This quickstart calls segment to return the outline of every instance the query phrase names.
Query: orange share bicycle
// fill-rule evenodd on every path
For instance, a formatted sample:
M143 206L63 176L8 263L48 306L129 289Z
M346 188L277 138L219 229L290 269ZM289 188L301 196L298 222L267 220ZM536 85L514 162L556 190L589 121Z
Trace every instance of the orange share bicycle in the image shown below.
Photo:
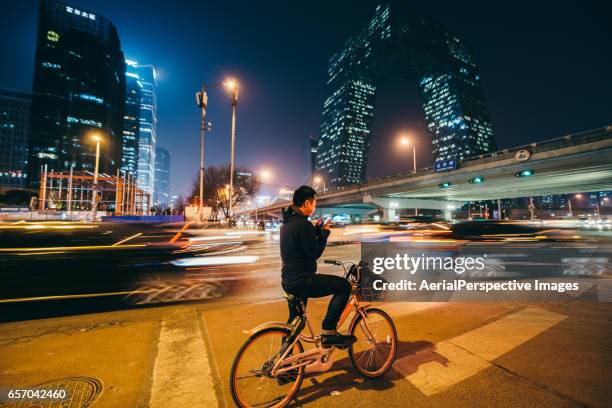
M305 374L325 372L332 366L335 347L326 348L322 347L320 335L316 335L308 318L303 300L286 292L285 297L298 314L290 324L275 322L264 323L254 328L251 335L241 347L233 362L230 375L230 386L233 399L239 407L283 407L289 403L299 390ZM347 348L351 363L360 374L369 378L381 377L390 369L396 358L398 343L396 328L390 316L382 310L363 303L365 288L360 288L361 265L333 260L325 260L324 262L344 267L344 277L351 283L352 293L347 306L341 316L338 327L342 326L353 310L354 314L348 328L348 333L356 336L357 341ZM305 351L302 343L312 343L315 347ZM308 327L310 335L302 334L304 327Z

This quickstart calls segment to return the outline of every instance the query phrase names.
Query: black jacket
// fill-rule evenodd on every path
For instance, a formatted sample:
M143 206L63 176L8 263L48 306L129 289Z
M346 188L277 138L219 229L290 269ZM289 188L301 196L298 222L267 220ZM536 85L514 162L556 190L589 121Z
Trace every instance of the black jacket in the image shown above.
M293 206L282 210L283 220L283 224L280 230L280 248L282 263L282 285L285 290L289 290L302 280L316 273L317 266L316 261L322 254L325 248L330 231L317 228L309 221L307 217L298 212Z

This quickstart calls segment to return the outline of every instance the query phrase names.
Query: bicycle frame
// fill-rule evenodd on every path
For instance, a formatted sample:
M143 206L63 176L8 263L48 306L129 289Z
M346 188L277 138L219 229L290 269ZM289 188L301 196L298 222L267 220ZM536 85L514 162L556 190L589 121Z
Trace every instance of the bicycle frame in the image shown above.
M262 402L251 403L242 399L253 395L260 396L259 390L271 389L276 405L285 406L298 392L303 380L304 374L329 371L333 363L334 348L348 349L348 358L355 369L366 378L379 378L389 371L397 355L397 332L394 324L388 314L378 308L370 308L371 300L366 290L361 290L360 276L365 263L353 264L347 272L346 263L338 261L325 260L324 262L343 266L345 270L345 278L351 285L351 293L346 306L340 315L337 328L348 326L347 334L356 336L358 343L348 341L333 347L323 347L322 335L316 335L305 307L306 300L290 293L284 293L290 308L290 315L295 316L290 323L272 322L263 323L245 333L250 335L237 354L232 365L230 386L233 398L238 406L259 406ZM263 359L249 352L251 344L255 344L265 355ZM379 346L384 348L385 360L378 359ZM388 326L381 331L377 329L379 319ZM301 341L315 345L305 351ZM291 389L283 388L278 390L274 387L287 385L291 385ZM238 381L244 378L248 379L246 383ZM352 318L348 321L351 311L354 311ZM270 391L264 391L266 396L270 396ZM373 360L375 353L377 358Z
M335 347L325 348L322 347L320 335L316 335L308 318L306 310L304 310L302 316L298 316L294 319L303 319L311 335L306 335L301 332L291 340L287 347L285 347L280 356L276 361L270 372L271 375L276 376L304 366L307 373L328 371L334 361L331 357ZM337 327L341 327L354 308L355 314L353 320L362 315L362 320L365 324L365 332L369 340L372 341L372 336L364 312L367 307L360 304L356 294L357 286L353 283L352 293L348 303L342 313ZM314 344L317 347L292 356L288 355L298 341ZM300 323L293 321L292 327Z

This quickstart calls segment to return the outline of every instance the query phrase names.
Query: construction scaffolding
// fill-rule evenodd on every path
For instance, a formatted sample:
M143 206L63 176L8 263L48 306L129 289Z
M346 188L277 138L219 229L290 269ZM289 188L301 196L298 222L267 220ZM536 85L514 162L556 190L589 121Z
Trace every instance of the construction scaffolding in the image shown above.
M97 210L111 212L117 215L145 215L149 213L151 206L151 198L149 193L137 187L136 177L131 174L124 175L118 170L116 176L111 176L104 173L99 174L95 184L95 175L88 171L75 171L71 168L70 172L61 172L47 171L47 166L44 166L41 172L38 206L39 211L53 209L60 211L88 211L93 209L94 197L97 203Z

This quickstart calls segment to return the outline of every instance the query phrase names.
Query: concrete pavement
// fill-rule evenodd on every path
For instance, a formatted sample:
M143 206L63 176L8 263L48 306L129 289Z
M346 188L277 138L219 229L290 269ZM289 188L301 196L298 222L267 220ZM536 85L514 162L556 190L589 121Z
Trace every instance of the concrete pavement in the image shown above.
M248 336L248 330L262 322L286 320L287 311L280 287L278 248L273 236L238 248L241 253L260 257L255 264L227 267L201 267L167 275L177 283L213 281L227 288L216 297L166 305L80 314L69 316L0 323L0 390L38 386L70 388L80 398L65 406L76 407L88 402L95 407L233 407L228 385L229 370L235 353ZM306 378L292 406L327 407L361 406L488 407L606 407L611 405L612 393L608 384L612 374L612 346L610 342L612 307L609 303L458 303L391 303L380 305L394 318L400 341L397 360L392 370L383 378L372 380L362 379L350 365L346 352L339 352L330 371ZM349 260L359 258L359 245L328 246L324 257ZM312 300L309 304L309 315L318 327L328 299ZM339 268L320 263L320 273L337 273ZM14 401L0 400L1 407L24 406Z
M351 367L345 352L339 352L330 372L307 377L296 400L296 406L466 406L531 406L536 407L571 406L609 406L612 396L608 384L611 373L609 335L611 312L608 306L587 304L543 305L454 303L429 305L408 303L390 305L389 310L397 325L400 344L397 363L389 374L379 380L363 380ZM153 309L104 313L94 315L5 324L0 327L2 365L0 383L1 387L29 387L70 377L93 377L101 382L102 390L94 406L161 407L232 406L228 385L229 370L235 353L247 336L246 331L261 322L286 319L286 306L282 300L257 304L246 304L202 310L198 305L161 307ZM325 301L315 301L309 305L310 315L318 321L324 312Z

